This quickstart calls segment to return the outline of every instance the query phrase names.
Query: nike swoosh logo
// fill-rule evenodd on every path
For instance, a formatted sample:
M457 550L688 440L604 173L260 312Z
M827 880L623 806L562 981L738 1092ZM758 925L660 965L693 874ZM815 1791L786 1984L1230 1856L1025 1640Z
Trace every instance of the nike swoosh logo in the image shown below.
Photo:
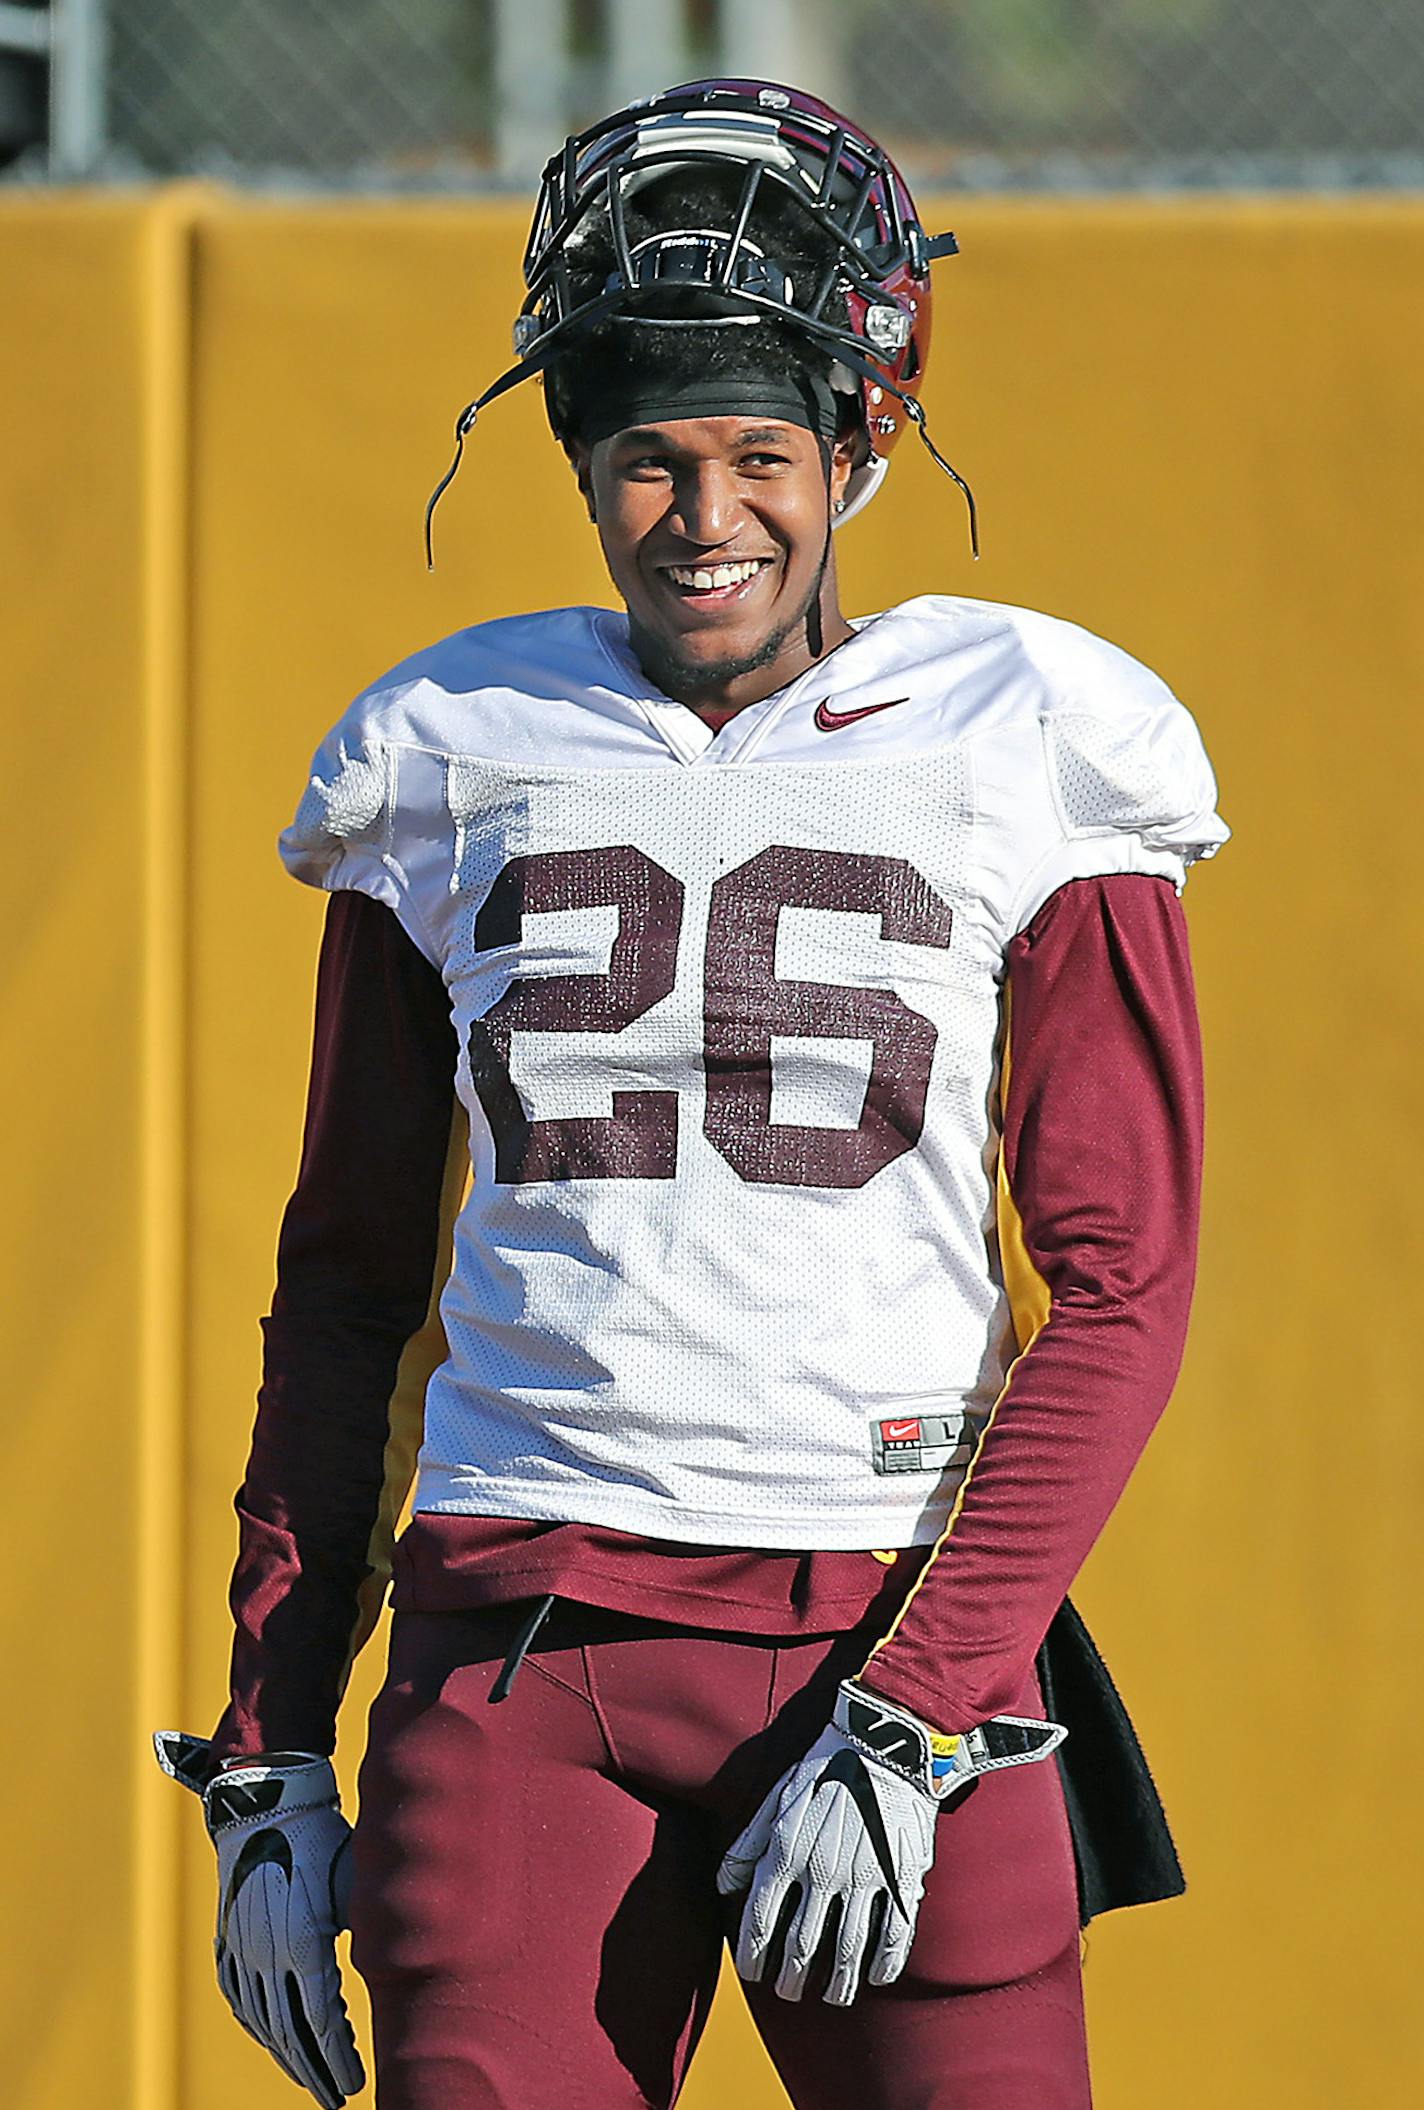
M814 723L818 730L831 732L859 720L907 702L910 698L904 697L846 711L835 711L826 699L821 700L814 714Z
M905 1440L920 1434L920 1423L916 1419L902 1423L886 1423L884 1432L888 1440Z
M223 1946L227 1946L228 1923L239 1893L249 1879L259 1868L270 1865L277 1867L290 1885L293 1871L293 1858L289 1842L283 1833L274 1828L257 1832L245 1842L234 1863L230 1874L227 1893L222 1905L219 1938Z
M854 1751L842 1750L829 1759L818 1778L817 1786L830 1780L846 1787L855 1803L893 1902L903 1917L908 1917L896 1874L893 1856L880 1806L863 1760Z

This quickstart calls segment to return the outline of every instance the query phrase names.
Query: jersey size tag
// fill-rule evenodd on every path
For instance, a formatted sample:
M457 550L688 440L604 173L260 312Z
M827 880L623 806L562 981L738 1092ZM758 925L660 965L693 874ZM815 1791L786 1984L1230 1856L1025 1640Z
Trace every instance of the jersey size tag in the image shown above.
M874 1470L882 1475L900 1472L941 1471L952 1465L968 1465L975 1447L974 1431L968 1416L962 1412L944 1416L915 1416L875 1420L871 1425Z

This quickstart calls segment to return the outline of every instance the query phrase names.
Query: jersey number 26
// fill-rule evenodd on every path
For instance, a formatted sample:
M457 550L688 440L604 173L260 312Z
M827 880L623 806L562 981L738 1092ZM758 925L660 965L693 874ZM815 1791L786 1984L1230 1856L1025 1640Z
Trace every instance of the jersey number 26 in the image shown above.
M915 1144L921 1135L937 1030L889 989L789 980L775 974L776 930L784 906L880 915L882 940L946 948L950 942L952 912L920 873L904 859L773 845L721 876L712 887L704 959L703 1064L707 1080L703 1132L734 1171L748 1182L856 1189ZM475 918L477 951L517 944L524 914L615 905L620 918L606 974L518 975L488 1012L469 1026L468 1053L473 1081L494 1138L496 1179L511 1183L588 1178L672 1178L677 1170L677 1092L655 1089L614 1091L612 1115L529 1119L509 1069L511 1038L516 1032L620 1033L672 992L685 893L681 882L639 849L623 846L518 855L503 867ZM859 1123L854 1129L772 1122L772 1040L776 1036L866 1041L872 1058Z

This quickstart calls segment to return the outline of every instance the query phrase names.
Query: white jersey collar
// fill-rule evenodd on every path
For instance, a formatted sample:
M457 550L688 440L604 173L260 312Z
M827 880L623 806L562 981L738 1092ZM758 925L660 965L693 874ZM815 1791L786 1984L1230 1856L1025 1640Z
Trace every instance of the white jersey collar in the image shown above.
M671 698L649 681L630 644L627 613L599 609L593 616L594 637L617 672L622 690L640 708L650 725L679 761L693 765L715 750L717 761L745 761L784 710L810 687L819 689L829 698L865 678L863 633L873 626L878 629L889 619L884 615L848 619L855 634L784 687L742 709L716 732L690 707Z

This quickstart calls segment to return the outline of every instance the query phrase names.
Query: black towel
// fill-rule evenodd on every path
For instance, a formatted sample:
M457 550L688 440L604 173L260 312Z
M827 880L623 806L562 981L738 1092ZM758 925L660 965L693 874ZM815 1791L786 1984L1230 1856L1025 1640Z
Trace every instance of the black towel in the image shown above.
M1076 1609L1065 1599L1039 1651L1037 1665L1047 1716L1070 1731L1056 1757L1063 1783L1076 1860L1081 1925L1107 1910L1181 1895L1186 1883L1162 1805L1134 1728L1108 1671Z

